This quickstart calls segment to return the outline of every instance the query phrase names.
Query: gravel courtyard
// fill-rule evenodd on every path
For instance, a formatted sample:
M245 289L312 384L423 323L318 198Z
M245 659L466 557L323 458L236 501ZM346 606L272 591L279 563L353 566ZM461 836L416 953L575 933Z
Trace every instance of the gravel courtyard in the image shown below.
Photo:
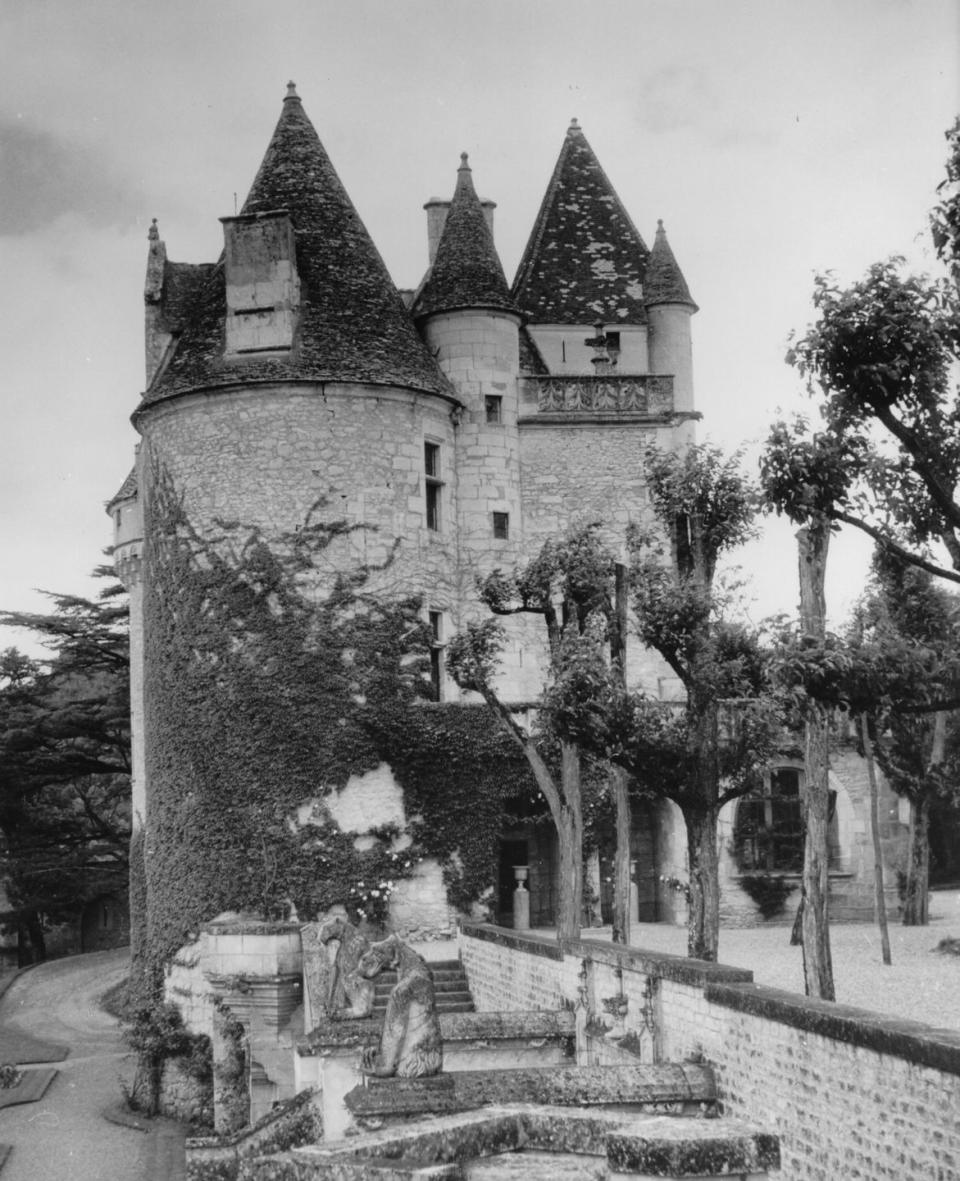
M835 924L831 926L831 946L838 1003L892 1014L943 1028L960 1030L960 956L937 953L933 950L944 937L960 938L960 889L936 891L931 894L931 921L927 927L905 928L892 918L889 927L892 965L886 968L882 963L879 932L875 924ZM790 927L768 927L748 929L720 929L719 962L752 970L756 983L803 993L802 949L789 946ZM637 947L683 955L686 947L686 930L662 924L639 924L633 928L631 943Z

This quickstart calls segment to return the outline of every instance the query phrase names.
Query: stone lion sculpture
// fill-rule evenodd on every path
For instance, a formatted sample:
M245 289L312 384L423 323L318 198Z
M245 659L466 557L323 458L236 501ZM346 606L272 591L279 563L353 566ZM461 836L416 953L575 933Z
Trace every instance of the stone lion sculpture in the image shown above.
M442 1067L442 1046L432 978L425 961L395 935L371 945L359 961L358 971L370 979L386 969L396 969L398 978L389 998L379 1046L365 1048L360 1065L364 1073L379 1077L422 1077L439 1073Z
M370 945L368 940L344 915L334 914L316 923L304 924L300 931L308 963L307 974L314 1014L333 1020L343 1020L369 1017L373 1009L375 985L358 971L358 963ZM327 945L335 941L339 944L332 966L327 959Z

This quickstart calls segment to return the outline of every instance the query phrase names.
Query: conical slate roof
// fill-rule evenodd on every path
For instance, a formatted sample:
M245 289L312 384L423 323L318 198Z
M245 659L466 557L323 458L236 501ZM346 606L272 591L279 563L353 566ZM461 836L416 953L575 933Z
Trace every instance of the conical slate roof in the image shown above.
M561 151L513 285L513 296L522 314L532 323L592 323L599 318L608 324L645 322L643 285L649 252L575 119L566 134Z
M450 387L418 334L381 258L364 227L291 83L274 133L242 211L246 214L282 210L288 211L294 228L301 303L299 326L294 348L288 357L244 361L241 365L224 360L225 281L223 258L213 267L183 329L175 352L144 397L145 404L196 388L247 382L293 380L366 382L397 385L450 395Z
M411 311L418 318L437 312L463 308L480 308L516 311L482 206L474 188L467 155L463 152L454 193L437 249L436 257Z
M658 226L653 247L648 261L644 286L645 290L644 303L648 306L667 303L687 304L697 311L697 306L690 294L689 289L668 242L662 220L658 220Z

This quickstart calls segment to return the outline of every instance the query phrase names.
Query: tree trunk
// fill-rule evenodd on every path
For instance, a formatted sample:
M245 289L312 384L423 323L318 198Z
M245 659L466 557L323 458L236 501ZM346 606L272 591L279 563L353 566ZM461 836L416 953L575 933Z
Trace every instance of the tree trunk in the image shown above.
M561 778L563 799L560 804L559 815L555 817L560 847L559 911L557 925L557 940L579 938L583 895L583 829L580 784L580 750L572 744L561 743Z
M684 811L688 843L689 883L688 922L688 957L716 962L718 953L719 921L719 894L718 815L716 807L692 812Z
M614 863L614 888L613 943L630 944L630 896L631 890L630 859L631 815L627 773L623 768L612 766L610 772L610 783L616 807L616 845Z
M598 849L594 849L587 855L584 865L584 906L583 925L589 927L599 927L603 926L602 913L602 891L600 857Z
M874 857L875 911L881 938L882 956L883 963L888 966L892 964L884 892L884 883L882 853L879 831L879 794L873 748L869 730L869 722L866 714L860 714L860 726L864 752L867 764L870 795L870 825Z
M616 843L614 863L614 893L612 941L616 943L630 944L630 901L631 891L630 868L631 812L627 771L614 765L610 772L610 783L616 810ZM626 565L618 562L615 567L615 609L611 640L612 665L618 674L622 687L626 689L626 652L628 589Z
M829 935L828 906L829 879L828 874L829 772L828 721L825 710L817 702L811 702L805 726L805 774L801 800L805 836L802 886L803 896L802 920L805 990L808 997L835 1000ZM804 635L822 643L826 631L824 586L827 554L830 534L826 521L818 520L798 531L801 627Z
M928 904L929 882L929 841L930 797L925 791L919 798L910 797L910 817L906 877L902 921L904 926L925 925L929 922Z

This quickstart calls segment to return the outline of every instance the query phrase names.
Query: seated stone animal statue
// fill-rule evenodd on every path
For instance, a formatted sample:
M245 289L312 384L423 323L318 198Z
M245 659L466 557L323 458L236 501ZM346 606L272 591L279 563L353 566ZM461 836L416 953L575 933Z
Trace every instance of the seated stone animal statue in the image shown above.
M341 915L333 915L320 922L317 937L319 943L325 945L333 941L340 941L334 963L333 976L327 1009L330 1019L343 1020L369 1017L373 1008L375 988L374 983L358 970L359 962L370 946L369 941L354 925Z
M385 969L397 969L397 982L389 996L379 1047L367 1047L363 1052L361 1065L363 1072L377 1077L422 1077L439 1073L442 1067L442 1046L432 978L425 961L395 935L375 944L360 958L359 971L369 979Z

